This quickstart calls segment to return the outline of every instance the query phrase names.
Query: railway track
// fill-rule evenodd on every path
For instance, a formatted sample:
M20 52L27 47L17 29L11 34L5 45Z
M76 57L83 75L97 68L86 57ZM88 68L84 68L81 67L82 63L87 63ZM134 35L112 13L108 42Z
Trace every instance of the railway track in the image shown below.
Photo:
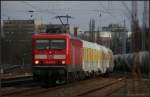
M16 87L4 87L2 90L2 96L81 96L92 95L94 96L98 94L98 91L103 91L102 93L106 93L102 95L110 95L112 92L118 91L116 90L120 88L124 85L120 82L123 82L123 78L119 79L120 77L119 78L107 77L96 77L98 78L94 78L86 80L79 81L71 83L65 84L60 85L58 86L47 88L41 88L41 87L37 85L28 87L25 87L25 84L23 87L19 87L19 89ZM115 85L118 83L119 83L119 85ZM101 96L101 93L99 95ZM115 87L117 88L114 88ZM113 88L113 91L112 90Z
M32 88L34 87L30 88L21 88L11 87L7 88L9 87L5 88L4 88L1 90L2 94L0 95L5 96L10 96L22 93L25 93L26 91L26 93L30 91L34 91L32 90L37 89L40 87L36 87Z
M119 89L124 86L124 83L120 81L123 81L123 79L117 79L119 80L109 82L109 83L104 85L91 90L85 92L77 95L78 96L109 96L115 92Z
M9 78L5 79L1 79L1 87L7 87L16 86L25 85L31 83L33 83L33 79L32 76L21 76L23 77Z
M46 92L34 95L30 95L33 96L78 96L83 95L88 92L94 91L103 87L110 86L110 82L112 84L114 84L123 80L124 79L121 79L117 80L119 79L107 78L102 78L93 80L85 81L84 81L80 83L75 84L71 84L67 86L67 85L64 87L59 89Z
M42 88L38 86L32 87L20 87L22 88L10 87L2 88L1 90L2 96L110 96L118 92L119 92L119 90L123 89L123 91L121 95L124 95L124 88L130 86L129 90L128 88L125 95L130 95L131 89L130 89L132 85L128 85L132 82L128 82L129 84L125 84L125 82L123 82L127 79L121 78L104 78L100 77L102 78L98 78L86 80L72 83L60 85L58 86L47 88ZM143 88L139 88L143 90L144 91L143 92L139 91L138 93L144 95L148 95L148 91L144 90L143 89L144 89L144 86L146 86L146 82L143 83ZM124 86L127 85L129 86Z
M12 88L11 91L9 89L9 93L7 90L10 88L1 90L4 91L2 95L5 96L11 96L9 95L14 96L28 96L43 95L47 95L47 93L51 93L56 95L58 92L61 93L63 91L65 91L65 89L70 88L73 86L77 86L78 85L79 87L79 84L86 84L92 82L90 81L94 81L98 79L89 79L91 80L87 80L71 83L67 84L63 84L58 86L48 88L34 87L26 88L22 88L18 90L17 88ZM54 91L58 91L57 93ZM99 79L104 79L102 78L101 78Z

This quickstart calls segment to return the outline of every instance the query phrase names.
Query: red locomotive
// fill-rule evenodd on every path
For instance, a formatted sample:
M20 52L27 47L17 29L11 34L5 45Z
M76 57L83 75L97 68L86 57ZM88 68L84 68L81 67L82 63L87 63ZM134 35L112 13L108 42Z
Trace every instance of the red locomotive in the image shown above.
M82 62L82 41L79 40L79 39L71 37L69 34L53 34L43 33L41 34L37 34L33 35L32 40L33 38L33 50L32 55L33 53L33 59L32 59L34 75L39 80L43 80L44 77L44 80L44 81L48 81L50 79L45 79L46 78L50 78L51 81L53 81L53 83L57 80L61 79L64 80L66 79L66 73L69 72L71 76L72 71L80 71L80 69Z
M79 39L75 37L72 37L70 34L66 33L57 33L53 34L47 33L40 33L32 36L32 55L33 55L32 59L33 75L34 79L46 86L50 83L53 85L57 83L57 82L70 81L76 80L83 79L87 77L92 76L96 74L106 73L108 71L112 71L113 67L113 56L112 51L108 49L95 43L90 42Z

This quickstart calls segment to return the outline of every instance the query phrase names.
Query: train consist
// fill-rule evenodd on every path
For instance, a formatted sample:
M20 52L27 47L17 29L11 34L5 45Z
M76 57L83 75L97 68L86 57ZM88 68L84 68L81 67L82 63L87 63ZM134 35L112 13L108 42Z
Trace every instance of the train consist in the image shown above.
M134 63L135 57L133 53L128 53L130 54L122 54L114 55L114 65L115 63L114 70L116 71L131 72L132 70L133 65ZM150 73L149 72L149 62L150 56L149 52L145 51L142 51L138 53L139 59L139 67L141 71L141 73L146 74Z
M34 79L41 83L46 84L56 84L57 82L78 80L87 78L89 77L107 73L112 71L114 66L113 61L113 54L111 50L103 46L94 43L79 39L70 35L71 34L63 33L59 34L55 33L55 34L44 33L40 33L32 36L32 56L33 54L32 61L33 73Z

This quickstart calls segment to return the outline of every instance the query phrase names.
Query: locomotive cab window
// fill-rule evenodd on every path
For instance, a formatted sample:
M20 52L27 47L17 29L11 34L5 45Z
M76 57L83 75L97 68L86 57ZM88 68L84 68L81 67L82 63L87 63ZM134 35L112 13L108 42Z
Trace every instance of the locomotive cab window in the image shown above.
M51 48L52 49L65 49L66 48L66 44L65 40L51 40L51 46L50 44Z
M36 40L36 49L54 49L58 50L65 49L66 48L66 44L65 40L55 40L57 39L53 40L46 40L42 39L44 40Z
M36 49L45 49L49 48L49 40L36 40Z

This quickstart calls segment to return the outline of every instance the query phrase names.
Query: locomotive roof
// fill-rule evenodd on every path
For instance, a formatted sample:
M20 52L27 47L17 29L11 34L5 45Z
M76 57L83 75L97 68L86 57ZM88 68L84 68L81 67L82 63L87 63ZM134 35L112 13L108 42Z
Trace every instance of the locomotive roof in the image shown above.
M44 38L51 36L55 37L59 36L66 37L66 36L70 37L70 35L66 33L56 34L43 33L37 33L39 34L35 34L32 36L33 38L36 37L40 38L41 37L46 37Z
M61 37L68 37L68 38L77 40L82 41L82 40L77 37L73 36L68 33L64 33L56 34L44 33L45 32L41 33L35 34L31 37L34 38L48 38L49 36L54 37L60 36Z

